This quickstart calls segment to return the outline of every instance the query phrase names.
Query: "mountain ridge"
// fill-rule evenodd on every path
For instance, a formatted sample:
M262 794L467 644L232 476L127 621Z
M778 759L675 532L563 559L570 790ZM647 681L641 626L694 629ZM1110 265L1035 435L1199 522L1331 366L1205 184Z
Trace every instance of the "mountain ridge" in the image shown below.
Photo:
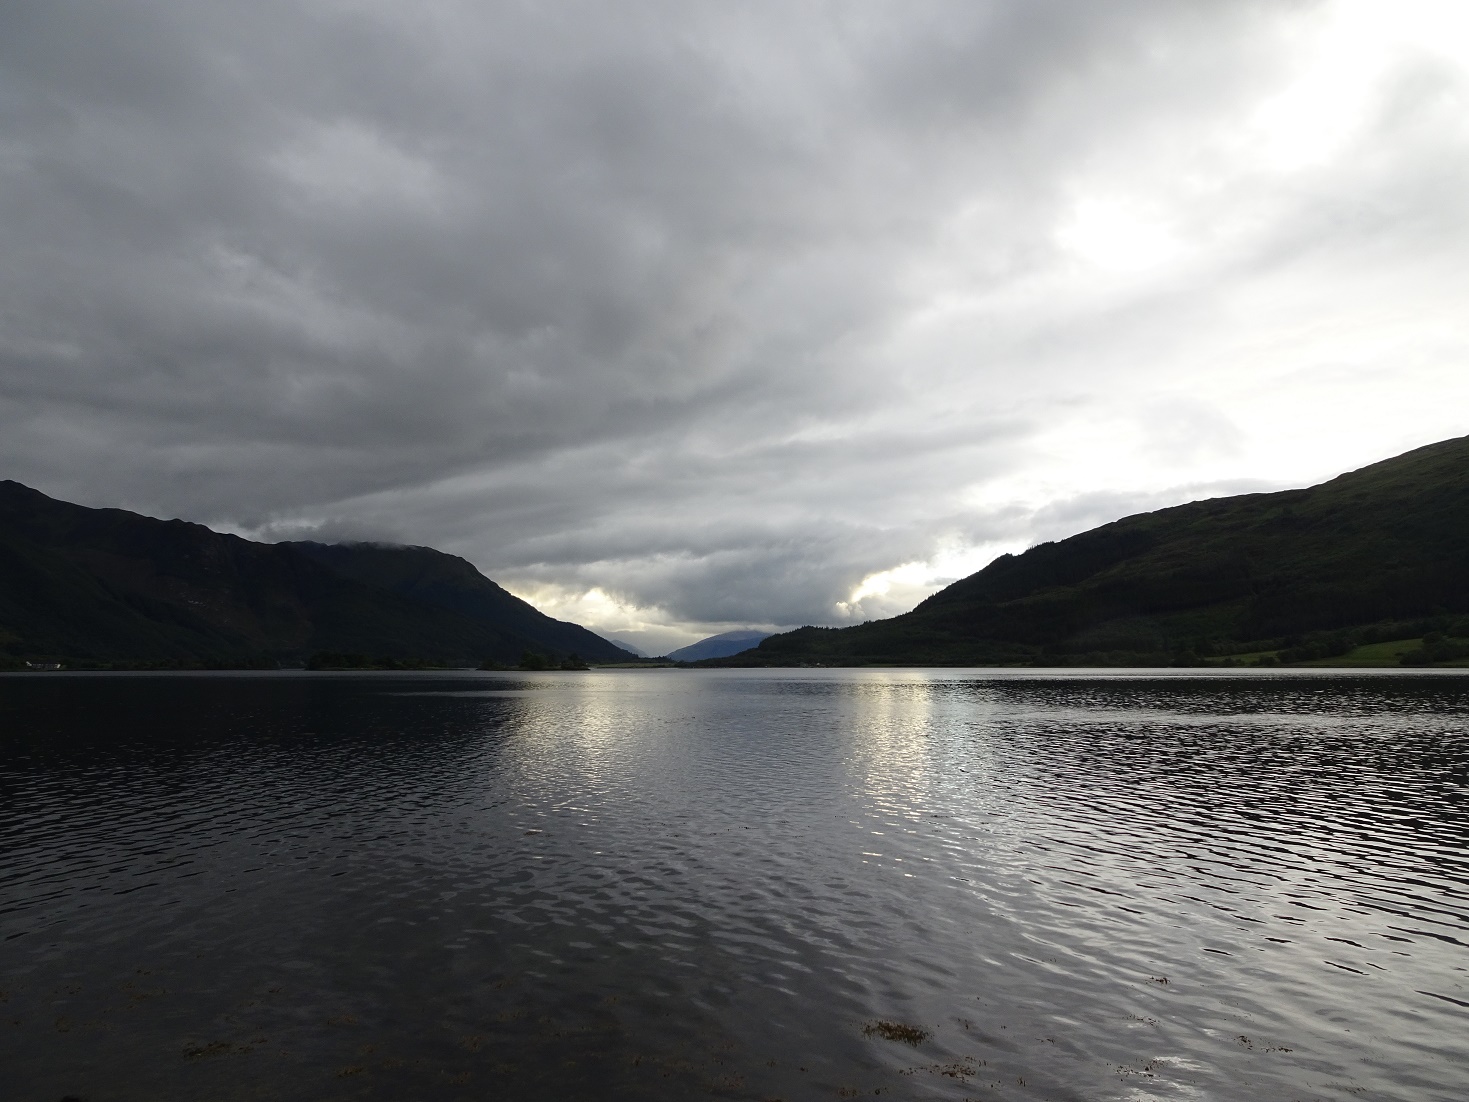
M952 584L898 617L845 628L805 627L764 640L754 651L720 664L1153 664L1256 650L1343 646L1349 635L1402 624L1421 634L1469 614L1469 436L1431 444L1304 489L1209 499L1126 517L1062 540L1040 544L1018 555L1002 555L980 571Z
M706 659L729 657L754 647L772 633L756 630L737 630L713 635L670 652L665 656L672 661L694 662Z
M554 620L504 591L464 560L431 549L362 544L338 553L323 544L262 544L183 520L162 520L119 509L95 509L57 500L15 481L0 481L0 654L13 662L34 657L61 658L80 664L251 666L298 663L316 652L451 664L514 663L527 650L599 661L622 661L628 654L580 626Z

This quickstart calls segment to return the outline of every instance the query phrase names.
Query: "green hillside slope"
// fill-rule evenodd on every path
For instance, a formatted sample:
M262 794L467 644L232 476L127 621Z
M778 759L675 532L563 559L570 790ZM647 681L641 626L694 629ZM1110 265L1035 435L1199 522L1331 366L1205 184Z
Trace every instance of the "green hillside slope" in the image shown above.
M903 616L844 629L804 628L765 640L747 660L759 663L1010 663L1043 662L1124 664L1282 648L1343 648L1352 641L1441 628L1469 612L1469 437L1424 447L1308 489L1208 500L1126 518L1070 538L999 558L985 569L946 588Z

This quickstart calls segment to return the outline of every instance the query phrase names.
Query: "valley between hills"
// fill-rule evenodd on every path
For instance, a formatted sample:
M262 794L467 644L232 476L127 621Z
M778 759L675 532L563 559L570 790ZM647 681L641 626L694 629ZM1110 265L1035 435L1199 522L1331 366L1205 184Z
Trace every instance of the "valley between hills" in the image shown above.
M806 627L763 638L742 653L696 661L701 667L898 666L1154 667L1159 666L1469 666L1469 440L1468 436L1432 444L1305 489L1204 500L1130 517L990 563L897 617L844 628ZM17 482L0 482L0 668L356 668L471 667L540 669L654 665L581 626L553 619L501 588L465 560L430 548L373 544L257 543L194 524L60 502Z

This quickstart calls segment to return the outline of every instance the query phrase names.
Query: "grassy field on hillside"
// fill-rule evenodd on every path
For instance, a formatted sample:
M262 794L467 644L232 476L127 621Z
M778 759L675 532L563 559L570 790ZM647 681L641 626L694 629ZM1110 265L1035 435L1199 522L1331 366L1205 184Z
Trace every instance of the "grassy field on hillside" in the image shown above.
M1344 654L1295 662L1279 663L1280 668L1405 668L1402 657L1422 650L1426 641L1420 637L1372 643L1358 646ZM1221 663L1243 667L1276 664L1270 659L1279 660L1280 651L1259 651L1226 656ZM1415 666L1417 668L1469 668L1469 658L1459 658Z
M1367 644L1357 647L1345 655L1308 661L1299 664L1310 667L1390 667L1400 665L1402 656L1421 647L1424 640L1420 638Z

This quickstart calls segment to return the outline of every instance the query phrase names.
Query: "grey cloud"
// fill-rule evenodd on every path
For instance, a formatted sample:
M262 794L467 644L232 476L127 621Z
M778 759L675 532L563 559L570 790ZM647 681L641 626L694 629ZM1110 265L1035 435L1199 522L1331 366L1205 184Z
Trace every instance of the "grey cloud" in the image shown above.
M1278 231L1147 296L1077 305L1046 289L1066 268L1054 234L1081 180L1137 148L1170 149L1289 67L1279 28L1312 17L1318 4L1026 2L790 5L381 3L50 0L9 5L0 14L0 456L6 474L75 500L188 516L271 537L306 533L436 543L524 586L597 587L682 622L821 622L866 575L930 556L939 541L1022 541L1054 524L1033 502L1011 512L973 505L972 492L1044 461L1046 426L1148 381L1157 363L1230 326L1227 288L1337 247L1344 219L1364 243L1406 232L1403 218L1319 179ZM1442 125L1384 122L1392 150L1367 175L1373 195L1422 195L1438 227L1464 216L1461 162L1445 163ZM1158 462L1243 448L1228 416L1191 397L1186 427L1156 443ZM1460 85L1458 72L1408 67L1383 118L1413 120ZM1022 294L1014 310L991 305L956 338L922 335L932 303Z

